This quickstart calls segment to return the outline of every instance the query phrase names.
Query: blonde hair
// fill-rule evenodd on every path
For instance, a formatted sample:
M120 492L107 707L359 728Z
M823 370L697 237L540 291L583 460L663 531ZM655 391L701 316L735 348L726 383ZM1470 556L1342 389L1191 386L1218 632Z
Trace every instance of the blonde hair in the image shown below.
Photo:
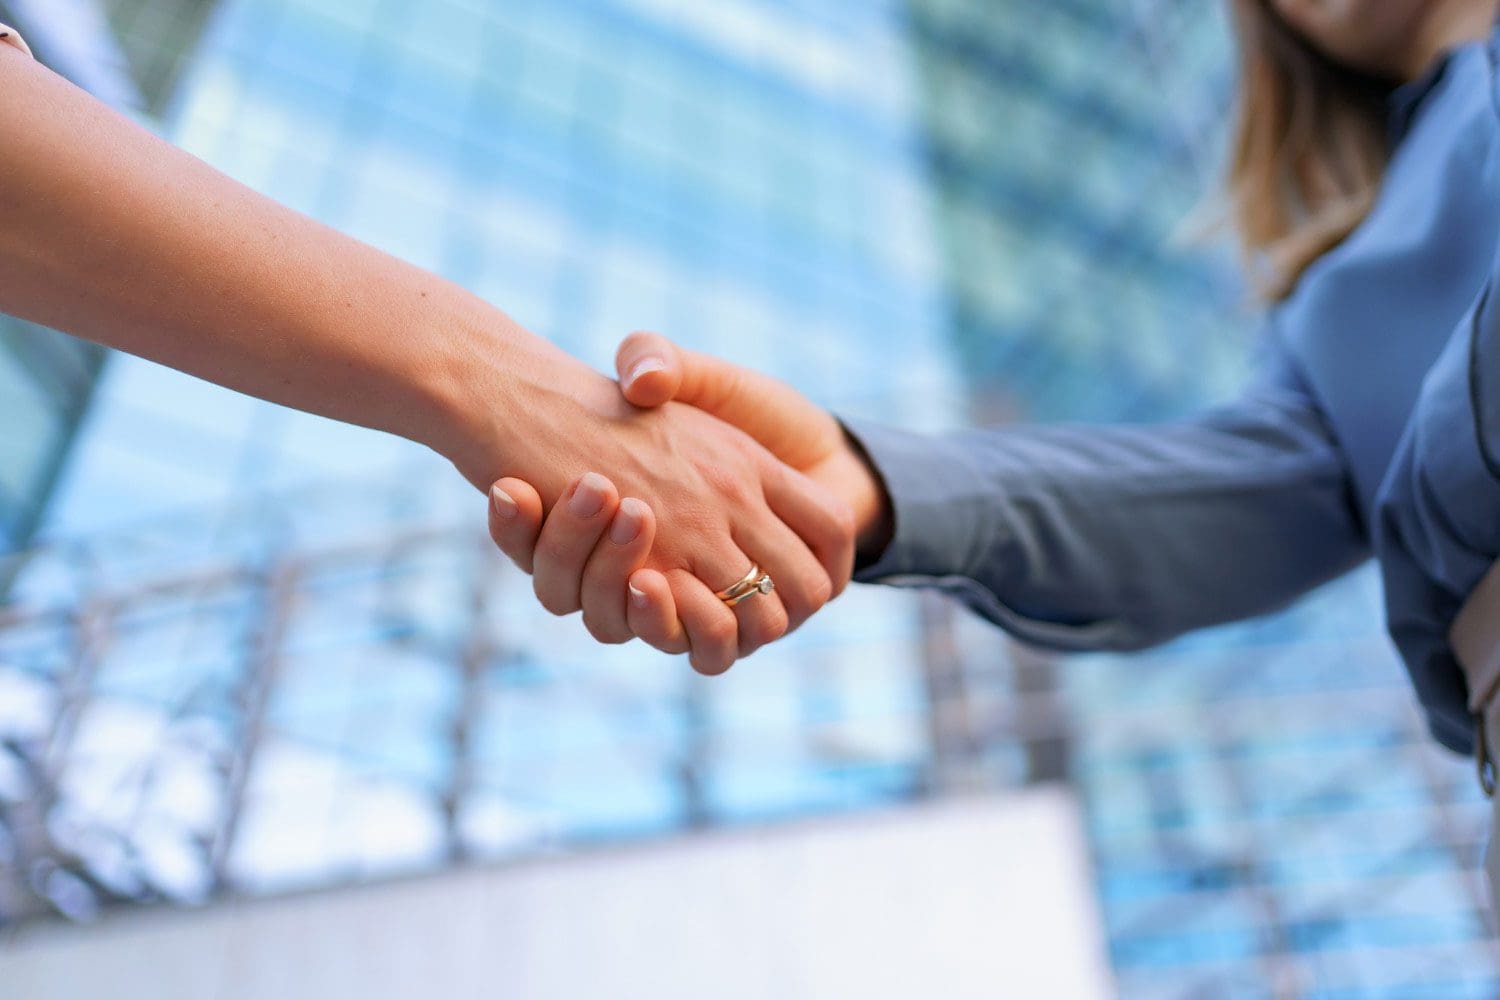
M1392 84L1336 64L1290 28L1265 0L1232 0L1239 45L1238 100L1231 140L1227 182L1231 213L1254 283L1267 299L1286 298L1311 262L1343 241L1363 221L1372 206L1389 158L1386 103Z

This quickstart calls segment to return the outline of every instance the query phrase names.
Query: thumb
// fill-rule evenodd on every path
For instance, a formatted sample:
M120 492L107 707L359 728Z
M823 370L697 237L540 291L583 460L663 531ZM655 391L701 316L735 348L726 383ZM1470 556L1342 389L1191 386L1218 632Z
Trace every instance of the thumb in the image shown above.
M657 333L635 332L626 337L617 350L615 362L622 394L633 405L644 408L656 408L671 400L678 398L682 384L684 368L682 354L672 342Z
M659 406L671 399L701 409L745 432L782 461L798 469L808 468L842 445L842 433L835 418L784 382L704 353L682 349L658 334L637 332L625 338L616 357L623 395L636 406Z

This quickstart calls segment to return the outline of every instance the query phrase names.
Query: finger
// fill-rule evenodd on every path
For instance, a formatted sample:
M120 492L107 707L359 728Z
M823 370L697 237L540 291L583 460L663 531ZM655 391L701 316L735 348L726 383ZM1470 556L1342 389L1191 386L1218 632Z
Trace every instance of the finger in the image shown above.
M655 538L654 515L649 505L637 498L627 498L621 501L604 537L595 547L584 569L580 596L585 627L596 640L610 644L627 642L635 636L628 622L627 603L629 576L644 565Z
M581 608L581 580L586 563L618 506L618 494L609 479L591 471L579 479L565 492L547 516L535 549L534 588L538 600L550 612L557 615L569 614Z
M700 579L688 571L677 569L669 572L668 579L678 612L690 641L690 662L694 670L702 674L713 676L727 671L737 658L739 625L735 615Z
M815 573L821 573L821 569L801 541L767 512L762 511L759 518L751 517L757 527L743 532L733 528L731 537L743 552L752 554L744 559L747 574L752 565L757 569L756 580L769 572L774 583L779 576L791 579L793 560L801 559L803 576L809 564ZM768 593L754 593L737 602L731 609L738 623L738 653L741 658L749 656L760 648L783 637L793 627L790 612L780 594L773 590ZM748 578L743 574L719 588L718 593ZM760 558L761 553L771 553L764 559Z
M788 613L780 598L769 595L758 595L735 604L731 612L737 624L736 654L745 656L785 635L789 625ZM690 567L696 576L708 586L712 595L723 604L717 593L738 583L744 578L754 562L751 556L744 554L743 546L729 545L725 555L707 559ZM685 610L679 606L679 614L687 624L696 651L697 643ZM758 516L765 520L773 520L763 508ZM792 539L799 549L803 546Z
M782 607L779 613L783 620L781 633L764 641L771 641L798 627L826 604L832 595L832 583L826 570L801 539L784 524L768 514L763 518L751 518L733 529L734 541L747 552L753 553L763 573L771 575L775 588L770 594L751 597L737 606L736 611L766 603L775 598Z
M739 642L738 653L740 658L747 657L759 649L784 637L791 629L790 615L781 597L774 590L768 593L756 593L740 601L731 609L735 615L738 623Z
M624 340L617 352L616 365L624 398L640 407L657 407L671 399L699 408L746 432L780 459L796 468L805 468L822 457L821 444L841 432L834 417L787 384L769 376L707 354L681 348L659 334L637 331Z
M543 505L540 497L528 482L511 478L501 478L491 487L488 523L490 535L495 544L515 565L528 574L532 573L534 548L542 525Z
M627 617L631 631L645 643L665 653L677 654L688 652L690 645L686 630L679 618L671 587L666 577L656 570L642 569L631 575L627 589L629 596Z
M765 498L772 511L814 554L822 566L832 586L829 598L842 593L852 576L856 544L856 529L854 515L847 505L818 483L772 459L766 463L762 477Z
M677 397L682 371L681 356L675 345L666 338L654 333L638 332L630 334L621 344L616 353L616 368L622 393L629 402L642 408L655 408Z

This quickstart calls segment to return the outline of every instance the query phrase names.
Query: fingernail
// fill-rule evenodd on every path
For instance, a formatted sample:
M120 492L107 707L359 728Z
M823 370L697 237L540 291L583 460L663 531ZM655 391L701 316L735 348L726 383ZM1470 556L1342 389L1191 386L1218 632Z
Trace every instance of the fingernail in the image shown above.
M512 497L497 485L491 487L490 494L493 508L498 515L505 519L514 518L518 512L518 505Z
M648 606L649 600L648 595L633 584L629 584L628 588L632 605L640 609L644 609Z
M661 357L649 356L637 362L628 374L627 382L633 383L641 377L652 372L665 370L667 366L665 361Z
M591 472L585 475L580 481L568 503L570 512L578 517L585 518L595 516L602 510L605 500L605 493L608 483L606 479L599 474Z
M641 501L630 497L621 502L619 509L610 527L609 534L610 540L617 545L627 545L632 542L639 536L643 521L640 509Z

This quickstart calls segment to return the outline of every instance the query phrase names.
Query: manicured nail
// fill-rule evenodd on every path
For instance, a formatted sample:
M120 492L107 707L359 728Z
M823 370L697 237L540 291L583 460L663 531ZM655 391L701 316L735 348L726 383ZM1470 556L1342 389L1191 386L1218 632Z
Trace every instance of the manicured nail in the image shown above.
M590 472L581 479L568 503L569 510L574 515L581 518L593 517L601 511L604 505L608 481L601 475Z
M615 544L623 546L631 543L639 536L643 523L642 502L633 498L627 498L622 501L610 527L609 538Z
M665 370L667 366L665 361L661 357L649 356L638 361L630 371L626 382L633 383L641 377L652 372Z
M518 505L512 497L497 485L491 487L490 494L493 508L498 515L505 519L513 519L518 512Z
M629 584L628 588L632 605L639 609L645 609L649 603L648 595L633 584Z

